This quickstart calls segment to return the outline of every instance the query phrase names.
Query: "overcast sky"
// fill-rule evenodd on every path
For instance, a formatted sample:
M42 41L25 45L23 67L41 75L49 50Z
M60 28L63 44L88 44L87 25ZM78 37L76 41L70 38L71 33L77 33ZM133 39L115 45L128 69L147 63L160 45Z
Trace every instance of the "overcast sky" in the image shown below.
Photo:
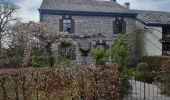
M123 4L126 2L130 2L131 6L131 9L149 10L157 10L166 11L170 12L170 0L117 0L118 3ZM21 17L23 22L34 21L39 21L39 14L38 9L40 6L42 2L42 0L16 0L18 1L17 3L21 8L19 14L18 12L18 16L20 16Z

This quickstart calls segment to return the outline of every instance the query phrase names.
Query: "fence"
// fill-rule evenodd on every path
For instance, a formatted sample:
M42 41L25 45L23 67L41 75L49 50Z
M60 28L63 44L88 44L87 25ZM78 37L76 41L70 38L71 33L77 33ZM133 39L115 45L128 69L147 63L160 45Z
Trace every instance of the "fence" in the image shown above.
M125 100L170 100L170 74L169 70L166 69L166 71L161 69L152 70L144 70L140 71L140 72L135 69L131 74L130 77L131 79L129 81L132 87L131 86L132 90L130 94L123 99ZM165 67L169 68L170 66L170 64L169 64Z

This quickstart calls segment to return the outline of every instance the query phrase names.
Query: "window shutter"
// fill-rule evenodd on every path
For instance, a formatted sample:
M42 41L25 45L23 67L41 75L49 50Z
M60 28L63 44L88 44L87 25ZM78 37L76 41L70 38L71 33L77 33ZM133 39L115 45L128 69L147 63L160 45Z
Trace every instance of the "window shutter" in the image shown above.
M71 23L71 33L75 33L75 22L72 18Z
M63 30L63 20L61 18L59 21L59 31L62 32Z
M116 34L116 21L113 21L113 34Z
M122 32L125 33L126 33L126 21L122 21Z

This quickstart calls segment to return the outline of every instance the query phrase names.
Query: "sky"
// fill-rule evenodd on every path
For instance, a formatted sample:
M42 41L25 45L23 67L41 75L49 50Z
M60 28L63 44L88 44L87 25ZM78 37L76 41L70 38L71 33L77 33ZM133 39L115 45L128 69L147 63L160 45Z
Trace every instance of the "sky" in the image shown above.
M22 22L34 21L38 22L39 20L39 14L38 10L42 2L42 0L16 0L17 5L21 6L20 7L20 10L18 14L18 15L21 19ZM148 10L155 10L166 11L170 12L170 0L117 0L117 2L123 5L125 2L129 2L130 4L130 9Z

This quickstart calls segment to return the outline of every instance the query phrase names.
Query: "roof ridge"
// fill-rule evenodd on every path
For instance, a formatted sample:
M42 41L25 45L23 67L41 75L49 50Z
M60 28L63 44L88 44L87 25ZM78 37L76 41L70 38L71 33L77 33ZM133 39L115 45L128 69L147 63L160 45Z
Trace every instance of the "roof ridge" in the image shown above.
M130 14L129 9L124 8L123 6L116 2L110 1L105 1L89 0L43 0L43 2L40 8L41 9L45 9L58 10L69 11L67 10L72 11L78 11L82 12L80 11L91 12L100 12L105 13L103 12L118 13L127 13L129 12Z
M90 5L103 6L113 6L113 4L115 4L123 9L124 8L125 9L123 6L116 2L111 1L107 1L95 0L43 0L43 2L41 6L41 8L43 4L44 5L50 2L61 4L66 4L64 3L69 4L83 4L88 5L86 4Z
M152 12L161 12L166 13L170 13L170 12L166 11L158 10L147 10L135 9L130 9L130 11L139 11Z

